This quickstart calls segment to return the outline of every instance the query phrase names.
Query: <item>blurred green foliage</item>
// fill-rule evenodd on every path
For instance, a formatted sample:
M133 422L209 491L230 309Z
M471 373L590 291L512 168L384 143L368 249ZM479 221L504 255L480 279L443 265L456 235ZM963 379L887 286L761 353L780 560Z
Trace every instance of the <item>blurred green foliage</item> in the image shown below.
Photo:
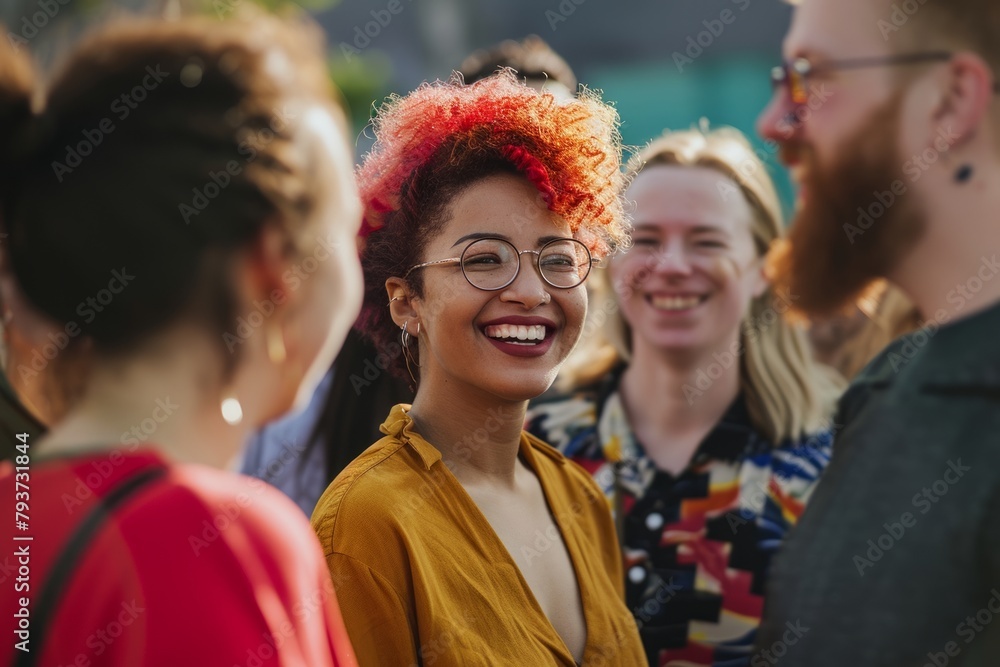
M305 10L314 12L328 9L337 4L338 0L252 0L257 4L273 12L287 11L291 7L297 7Z
M332 43L328 47L328 68L332 80L341 92L354 130L359 133L368 123L371 116L373 100L378 100L386 94L392 74L392 63L385 53L372 48L360 54L345 54ZM234 12L229 11L243 2L252 2L268 11L279 15L310 14L314 15L334 8L340 0L197 0L201 5L202 11L224 18Z
M380 51L372 50L360 55L346 58L337 51L332 49L329 61L329 67L332 79L343 94L353 128L358 132L367 125L373 113L374 107L387 93L392 73L392 64L388 55Z
M202 12L213 14L219 13L219 7L232 7L240 5L245 1L256 5L267 11L281 15L299 12L312 13L327 10L338 4L339 0L193 0L199 4Z

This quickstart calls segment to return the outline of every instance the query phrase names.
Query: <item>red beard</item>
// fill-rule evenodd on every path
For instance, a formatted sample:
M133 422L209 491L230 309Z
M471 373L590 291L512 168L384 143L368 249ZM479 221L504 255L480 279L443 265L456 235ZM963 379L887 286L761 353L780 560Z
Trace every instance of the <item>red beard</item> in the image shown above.
M902 97L898 93L874 113L869 121L846 142L827 169L822 166L810 145L792 141L782 147L783 156L792 158L805 167L806 196L795 216L786 240L777 243L767 258L769 274L776 288L797 296L792 308L805 316L824 317L840 314L850 309L876 281L894 269L921 236L926 223L914 194L904 179L897 138Z

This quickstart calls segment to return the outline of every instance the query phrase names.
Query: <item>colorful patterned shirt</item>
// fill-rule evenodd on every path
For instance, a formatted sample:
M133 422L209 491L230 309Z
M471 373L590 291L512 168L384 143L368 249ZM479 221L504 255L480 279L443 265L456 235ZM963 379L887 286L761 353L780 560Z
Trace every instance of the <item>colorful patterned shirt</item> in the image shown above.
M542 399L529 410L527 429L588 470L613 504L624 553L627 603L638 623L650 665L658 667L726 666L749 665L762 610L764 588L772 555L801 512L829 458L832 439L827 431L798 442L785 442L776 447L753 429L743 396L737 398L715 428L702 441L685 470L678 477L657 468L632 433L619 390L621 368L599 386L567 396Z

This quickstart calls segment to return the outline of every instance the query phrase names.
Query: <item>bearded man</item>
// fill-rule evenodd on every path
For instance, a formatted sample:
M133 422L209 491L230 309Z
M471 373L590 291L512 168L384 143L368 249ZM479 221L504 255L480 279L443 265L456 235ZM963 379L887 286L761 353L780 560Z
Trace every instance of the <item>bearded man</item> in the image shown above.
M775 561L753 666L778 664L815 667L974 666L1000 663L1000 590L1000 175L1000 95L1000 4L995 0L801 0L783 47L785 63L774 70L775 96L758 121L761 135L778 143L801 188L800 205L786 244L774 249L770 266L774 283L800 296L795 305L804 315L829 316L854 303L884 279L901 289L918 308L924 326L891 344L856 379L840 403L832 459L802 518Z

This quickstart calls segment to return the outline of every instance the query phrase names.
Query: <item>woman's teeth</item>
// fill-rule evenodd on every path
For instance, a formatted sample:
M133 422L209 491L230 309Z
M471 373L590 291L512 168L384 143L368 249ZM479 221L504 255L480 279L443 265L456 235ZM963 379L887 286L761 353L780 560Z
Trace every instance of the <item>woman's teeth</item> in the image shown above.
M696 296L688 297L680 297L658 296L651 296L651 302L654 308L665 310L684 310L696 307L701 301L701 297Z
M485 333L489 338L500 339L513 344L533 345L545 338L547 328L543 325L533 325L527 326L502 324L500 325L490 325L485 328Z

